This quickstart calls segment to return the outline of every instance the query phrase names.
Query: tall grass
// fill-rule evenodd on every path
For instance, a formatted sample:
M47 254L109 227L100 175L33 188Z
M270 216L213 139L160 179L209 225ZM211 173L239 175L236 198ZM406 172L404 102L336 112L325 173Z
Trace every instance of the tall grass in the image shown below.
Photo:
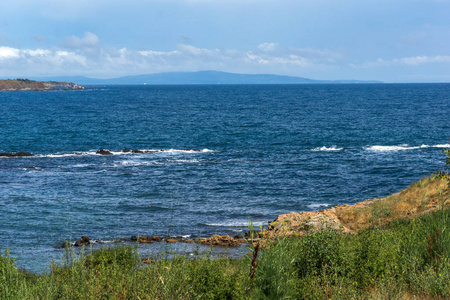
M258 249L258 253L237 259L203 256L194 259L181 256L142 263L134 247L108 247L77 255L69 249L67 261L60 264L52 264L47 273L37 276L17 269L7 250L0 255L0 299L250 299L446 299L450 298L450 256L449 209L442 209L415 219L399 219L381 227L371 227L354 234L346 235L330 229L322 229L300 238L281 237L265 248Z

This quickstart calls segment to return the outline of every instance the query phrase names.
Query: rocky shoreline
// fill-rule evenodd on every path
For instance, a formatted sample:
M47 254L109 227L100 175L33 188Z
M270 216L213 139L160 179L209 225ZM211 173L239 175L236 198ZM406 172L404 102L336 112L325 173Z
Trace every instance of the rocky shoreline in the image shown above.
M60 90L84 90L84 87L75 83L69 82L61 82L51 81L45 82L41 81L37 81L26 79L22 79L12 79L0 80L0 91L37 91Z
M124 154L145 154L152 153L165 152L168 150L143 150L133 149L135 150L126 149L119 151L113 151L115 152L105 149L100 149L95 152L95 154L100 155L109 156L107 155ZM29 152L25 152L21 151L22 152L4 152L0 153L0 157L31 157L36 155L34 154ZM176 151L197 152L201 152L205 150L195 149L180 149ZM74 155L83 155L83 153L74 153Z
M141 244L151 244L156 242L163 243L196 243L204 245L216 246L229 247L238 247L244 244L247 244L250 238L248 232L245 237L240 235L236 235L232 237L228 235L214 235L208 238L201 238L191 239L180 237L168 237L155 235L153 236L132 236L129 238L122 238L115 240L118 242L133 242ZM62 244L59 248L63 248L69 246L82 247L87 246L93 244L101 244L103 241L95 240L91 240L89 236L82 236L75 241L71 243L67 241Z
M282 237L297 237L318 230L329 228L348 234L352 234L370 226L380 227L396 219L413 218L441 208L450 207L450 190L447 175L434 174L413 184L409 187L399 192L384 198L376 198L367 200L350 205L339 205L326 209L313 212L292 212L280 215L277 219L269 223L267 229L253 233L247 232L245 236L237 235L232 237L228 235L214 235L208 238L186 239L182 237L143 236L134 236L117 240L120 241L137 242L141 244L149 244L157 242L174 243L198 243L204 245L227 247L236 247L253 242L258 242L263 245ZM89 237L85 236L70 244L78 247L91 244Z

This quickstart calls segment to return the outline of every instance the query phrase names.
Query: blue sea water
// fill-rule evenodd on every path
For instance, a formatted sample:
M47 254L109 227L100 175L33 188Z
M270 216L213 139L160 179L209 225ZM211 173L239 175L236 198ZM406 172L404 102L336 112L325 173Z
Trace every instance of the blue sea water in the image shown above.
M349 204L375 197L383 197L400 190L424 176L444 167L443 149L450 147L450 84L351 84L345 85L115 86L96 86L82 91L0 92L0 152L32 152L34 157L0 158L0 248L10 247L12 257L21 257L16 264L38 273L50 265L51 259L61 257L63 250L56 248L66 240L74 240L83 235L103 241L137 235L208 236L214 234L242 234L250 223L265 225L281 214L293 211L316 210L340 204ZM104 156L95 154L98 149L109 149L114 155ZM149 150L145 153L123 153L124 149Z

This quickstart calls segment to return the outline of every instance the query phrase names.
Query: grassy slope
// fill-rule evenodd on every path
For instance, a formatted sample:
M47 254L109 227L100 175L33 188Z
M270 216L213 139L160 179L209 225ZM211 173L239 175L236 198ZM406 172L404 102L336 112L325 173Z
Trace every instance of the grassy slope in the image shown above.
M108 248L77 257L69 254L65 264L52 266L48 274L38 276L18 271L6 252L0 258L0 299L191 299L355 299L450 299L450 210L443 207L449 200L448 179L433 175L418 182L401 192L383 199L368 200L363 204L343 207L334 211L342 226L347 226L355 234L343 234L341 230L320 227L299 238L294 235L275 235L269 247L262 249L252 248L249 256L239 259L219 258L212 260L206 256L195 259L177 257L172 260L154 259L148 264L142 264L133 247Z
M44 90L48 89L43 82L34 81L28 80L13 80L7 79L9 80L0 80L0 91L5 90Z

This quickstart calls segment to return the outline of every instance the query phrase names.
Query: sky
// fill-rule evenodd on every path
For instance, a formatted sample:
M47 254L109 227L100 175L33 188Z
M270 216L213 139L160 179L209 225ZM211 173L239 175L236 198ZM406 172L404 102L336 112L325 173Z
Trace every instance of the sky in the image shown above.
M296 76L324 80L352 79L357 80L379 80L387 82L450 82L450 0L233 0L15 0L2 3L0 11L0 78L16 78L78 75L96 78L111 78L123 76L167 72L180 72L210 70L250 74L275 74Z

